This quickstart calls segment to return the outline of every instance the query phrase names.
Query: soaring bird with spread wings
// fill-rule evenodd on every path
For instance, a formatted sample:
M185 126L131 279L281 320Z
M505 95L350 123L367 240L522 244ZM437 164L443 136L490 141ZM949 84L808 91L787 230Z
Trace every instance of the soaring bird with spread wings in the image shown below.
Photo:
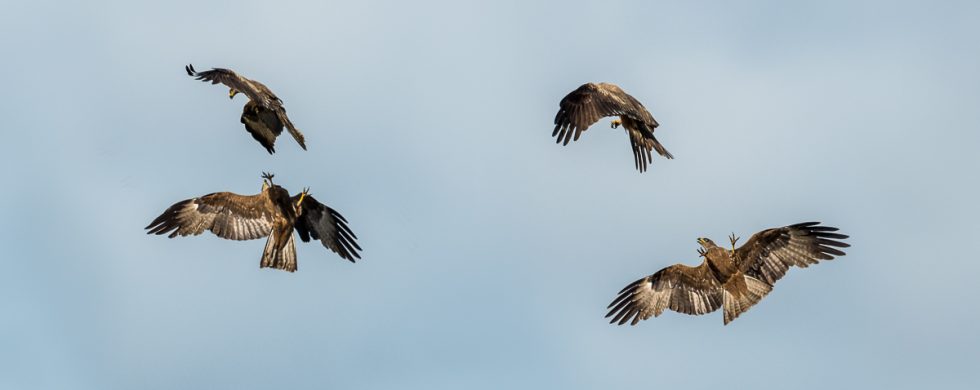
M738 238L731 236L731 250L723 248L706 238L698 238L699 253L705 260L697 268L679 264L670 266L625 287L608 307L609 311L606 317L612 317L611 323L636 325L639 321L660 315L666 309L693 315L707 314L723 306L726 325L758 302L771 291L774 284L793 266L805 268L822 260L829 260L846 254L837 248L846 248L850 245L838 240L849 238L833 227L820 226L818 222L808 222L778 228L768 229L755 234L742 247L734 248Z
M207 230L222 238L236 240L250 240L268 236L259 267L269 267L294 272L297 267L293 229L298 233L303 242L308 242L311 238L320 240L325 247L352 262L360 258L361 247L356 243L356 236L347 225L347 220L335 210L319 202L309 194L308 189L292 197L284 188L272 182L273 174L263 174L263 185L260 194L248 196L227 192L214 193L175 203L146 227L148 234L162 235L169 233L169 239L178 236L198 235Z
M303 134L292 124L287 115L281 99L262 83L241 76L229 69L217 68L208 71L198 72L190 64L185 67L187 74L196 79L214 84L220 83L229 87L229 98L233 99L236 94L243 93L250 99L244 106L241 121L253 138L261 144L271 154L275 153L274 146L276 139L282 132L284 126L304 150L306 150Z
M609 83L586 83L570 93L561 100L559 110L554 120L555 126L552 136L557 136L556 142L566 145L572 140L578 140L582 132L603 117L612 116L620 116L612 122L612 129L622 125L629 136L634 157L636 169L643 173L652 159L652 150L656 150L660 155L668 159L674 158L659 142L654 136L654 129L660 125L640 102L617 86Z

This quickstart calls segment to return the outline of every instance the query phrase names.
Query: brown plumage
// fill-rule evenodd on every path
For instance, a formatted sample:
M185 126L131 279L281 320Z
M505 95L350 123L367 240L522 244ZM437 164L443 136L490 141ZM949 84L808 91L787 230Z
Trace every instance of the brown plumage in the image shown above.
M188 75L196 79L214 84L220 83L229 87L229 97L233 98L238 93L244 93L250 99L244 107L240 121L245 125L246 129L270 154L274 153L274 144L276 139L281 133L284 126L304 150L306 150L304 135L292 124L287 115L282 100L275 95L270 89L260 82L243 77L229 69L217 68L208 71L198 72L191 65L187 65L185 69Z
M636 325L639 321L660 315L666 308L681 313L696 315L710 313L723 306L726 325L758 302L770 292L774 283L784 275L789 266L806 267L819 261L845 255L839 248L850 247L842 241L847 235L835 233L838 229L833 227L819 226L819 222L807 222L784 227L765 230L754 235L741 247L731 250L717 246L709 239L699 237L698 242L702 247L698 251L705 260L698 267L691 267L680 264L670 266L625 287L608 307L607 318L612 316L611 323ZM733 248L737 239L733 235L730 239Z
M178 202L169 208L146 227L147 233L161 235L169 233L168 237L198 235L207 230L222 238L237 240L250 240L268 236L259 267L269 267L294 272L297 268L293 229L297 231L303 241L308 242L311 238L320 240L323 245L343 258L353 262L360 257L360 247L356 242L357 237L347 225L347 220L335 210L317 201L306 191L291 197L283 187L273 184L271 174L264 174L263 188L259 194L247 196L226 192L220 192Z
M578 140L582 132L603 117L612 116L620 116L612 124L613 129L622 124L629 137L636 167L640 172L644 172L652 161L652 150L656 150L663 157L673 159L672 155L664 148L654 136L654 129L660 125L644 106L636 99L614 84L606 83L586 83L570 93L561 100L559 110L554 120L555 126L552 136L557 137L556 142L566 145L572 140Z

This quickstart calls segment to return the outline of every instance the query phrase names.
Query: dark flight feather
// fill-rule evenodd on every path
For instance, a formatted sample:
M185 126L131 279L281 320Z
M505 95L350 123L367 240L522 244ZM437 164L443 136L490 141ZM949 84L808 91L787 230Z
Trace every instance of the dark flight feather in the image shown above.
M222 238L237 240L248 240L268 237L259 267L270 267L292 272L297 269L296 254L293 233L294 228L304 242L308 242L311 238L320 240L325 247L352 262L361 257L358 251L362 251L346 219L335 210L319 202L307 194L298 210L295 205L301 195L290 197L287 191L278 185L265 188L259 194L247 196L226 192L213 193L200 197L177 202L152 221L146 228L148 234L165 235L171 238L179 236L198 235L207 230Z
M270 153L274 152L273 144L275 139L281 132L282 126L286 128L300 146L306 151L305 138L301 131L296 128L288 117L282 100L263 84L257 81L246 78L229 69L217 68L200 72L196 71L192 65L188 65L184 67L188 75L198 80L215 84L219 83L244 94L250 99L251 107L247 104L243 109L242 122L255 139L261 143ZM270 122L264 117L271 114L275 116L278 124ZM269 142L270 134L275 134ZM256 121L248 122L256 118Z
M554 119L555 126L552 135L558 143L566 145L573 140L577 141L583 132L603 117L619 116L623 126L629 136L636 168L642 172L646 170L648 165L652 160L651 150L655 150L661 155L670 160L674 157L656 139L653 134L655 129L659 124L644 106L636 99L614 84L604 83L586 83L564 97L559 104L560 108Z
M702 243L703 249L699 250L705 260L696 268L678 264L668 267L626 286L608 306L607 318L612 317L611 323L636 325L639 321L660 315L666 309L686 314L699 315L715 311L720 307L724 308L724 323L727 324L756 304L771 291L775 282L780 279L791 266L806 267L821 260L829 260L837 256L843 256L844 252L835 248L847 248L849 244L836 240L847 239L847 235L835 233L838 229L833 227L819 226L819 222L808 222L777 228L764 230L752 236L743 246L736 249L733 254L729 249L719 247L709 240Z

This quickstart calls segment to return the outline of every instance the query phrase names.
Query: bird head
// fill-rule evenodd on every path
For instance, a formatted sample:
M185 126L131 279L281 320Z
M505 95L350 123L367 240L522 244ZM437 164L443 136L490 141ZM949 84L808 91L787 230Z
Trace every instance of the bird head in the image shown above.
M235 95L239 93L240 92L233 88L230 88L229 91L229 98L232 99L233 99Z
M611 123L611 127L614 129L616 129L622 124L622 120L620 119L614 119Z
M274 175L270 173L263 172L262 174L263 182L262 187L262 191L266 191L268 189L273 186L272 177L273 179Z
M716 246L714 242L711 239L701 237L697 239L698 244L699 244L705 249L709 249Z

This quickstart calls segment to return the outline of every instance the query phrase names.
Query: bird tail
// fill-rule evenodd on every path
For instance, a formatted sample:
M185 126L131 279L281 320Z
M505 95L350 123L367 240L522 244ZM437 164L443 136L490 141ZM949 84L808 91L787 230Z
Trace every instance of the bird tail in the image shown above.
M724 324L726 325L743 313L756 304L771 291L772 286L767 283L756 278L738 273L731 278L733 279L726 283L723 302L724 314ZM729 290L735 290L734 293Z
M293 235L290 227L287 232L283 233L274 231L269 237L265 246L260 264L260 268L266 268L266 267L284 270L290 272L296 271L297 267L294 234ZM284 244L280 244L284 239L286 240Z
M304 135L292 124L285 112L285 108L280 107L275 111L279 117L280 121L285 125L288 131L301 147L304 151L306 148Z
M672 159L675 157L671 153L667 151L665 147L659 142L651 132L650 139L654 149L662 156L668 159Z

